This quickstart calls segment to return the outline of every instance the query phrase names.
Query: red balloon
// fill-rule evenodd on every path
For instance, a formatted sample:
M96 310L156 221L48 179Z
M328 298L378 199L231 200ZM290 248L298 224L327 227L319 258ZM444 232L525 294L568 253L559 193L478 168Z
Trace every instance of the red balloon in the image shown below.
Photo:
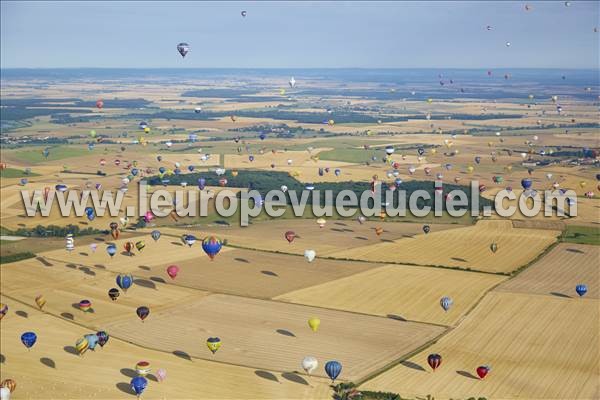
M291 231L286 231L284 237L285 235L286 240L290 243L294 240L296 236L295 232Z
M484 379L490 370L488 366L481 366L477 368L476 372L480 379Z
M103 104L103 100L99 99L98 101L97 99L96 106L99 109L103 108L104 102Z
M179 271L179 267L175 265L172 265L167 268L167 273L171 279L175 279Z
M442 361L442 359L441 355L437 354L430 354L427 360L430 367L435 371L435 369L439 367Z

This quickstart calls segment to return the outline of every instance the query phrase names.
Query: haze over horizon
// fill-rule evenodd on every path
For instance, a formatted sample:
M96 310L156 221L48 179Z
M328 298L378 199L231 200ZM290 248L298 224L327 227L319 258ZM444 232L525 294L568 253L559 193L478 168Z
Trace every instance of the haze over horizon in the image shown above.
M1 68L318 68L374 68L391 69L414 68L528 68L599 69L599 34L593 30L598 26L599 2L571 1L568 7L562 2L532 2L529 12L524 9L526 2L309 2L265 3L257 2L198 3L190 2L41 2L1 1ZM190 43L190 53L182 60L175 48L178 42ZM247 11L247 17L241 17L241 10Z

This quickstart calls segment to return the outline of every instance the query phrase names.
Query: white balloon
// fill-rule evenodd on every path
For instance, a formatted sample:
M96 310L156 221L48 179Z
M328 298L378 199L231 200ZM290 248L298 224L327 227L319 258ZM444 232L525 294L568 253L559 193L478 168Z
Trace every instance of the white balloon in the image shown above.
M9 389L5 387L1 387L3 388L0 388L0 399L3 400L9 400L10 398L11 393ZM303 364L304 366L304 361Z
M281 187L281 191L285 193L286 191L287 193L288 187L286 185L282 185Z
M310 375L318 366L318 362L316 358L311 356L306 356L302 361L302 368L304 369L306 373Z
M305 250L304 255L305 259L310 263L311 262L315 259L316 255L316 252L313 250Z

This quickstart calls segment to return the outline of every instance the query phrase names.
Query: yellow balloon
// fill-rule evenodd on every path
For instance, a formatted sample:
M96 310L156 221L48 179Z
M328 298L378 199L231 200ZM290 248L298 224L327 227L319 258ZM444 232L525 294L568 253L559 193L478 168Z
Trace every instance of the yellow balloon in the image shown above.
M432 103L433 99L432 98L428 98L427 101L428 103Z
M36 304L41 310L46 303L46 299L42 296L44 295L40 295L36 297L35 300Z
M431 149L431 154L434 155L437 153L437 149L433 148L435 149Z
M145 127L144 130L145 133L149 133L150 132L150 128L149 127Z
M467 168L468 172L471 173L473 172L474 168L474 167L469 165Z
M238 175L238 171L237 170L233 170L232 172L232 176L236 177Z
M75 347L77 351L80 356L84 354L87 350L89 348L89 344L88 340L84 337L83 337L76 342L76 346Z
M280 89L280 95L283 95L281 96L285 95L286 92L285 89Z
M326 224L326 220L324 218L320 218L316 220L316 221L319 226L319 227L323 228Z
M313 332L317 332L318 329L320 325L320 319L315 317L313 317L308 320L308 324L311 329Z
M209 339L208 337L206 344L210 351L214 354L218 351L221 346L221 341L219 338L215 337L210 337Z
M588 184L584 181L580 181L579 184L581 188L582 186L582 188L586 186Z

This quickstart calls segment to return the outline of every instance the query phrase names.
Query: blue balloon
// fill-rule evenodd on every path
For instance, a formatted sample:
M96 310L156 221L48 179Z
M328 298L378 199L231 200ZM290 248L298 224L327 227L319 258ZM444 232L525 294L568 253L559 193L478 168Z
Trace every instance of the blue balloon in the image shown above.
M91 151L93 150L95 146L94 143L89 143L88 146L88 150Z
M525 178L521 180L521 184L523 188L524 189L526 190L531 188L532 184L532 180L528 178Z
M318 171L319 176L323 176L324 175L324 171L323 168L319 168Z
M21 340L24 345L28 348L30 348L36 343L37 339L37 335L33 332L26 332L21 335Z
M132 286L133 282L133 276L129 274L119 274L116 279L117 284L121 289L125 291Z
M160 156L157 156L157 161L161 162L162 160L162 156L158 155Z
M255 158L253 157L255 156L250 155L249 157L249 161L252 162L253 162Z
M475 159L474 159L477 164L479 164L481 160L481 157L477 156L476 155Z
M58 192L66 192L68 188L67 187L67 186L63 184L59 184L55 186L55 190Z
M49 154L49 149L44 149L43 154L45 158L48 158Z
M166 172L166 168L164 167L159 167L159 171L162 175L163 174Z
M153 240L158 241L161 235L161 232L157 230L153 230L151 233L151 238L152 236Z
M179 175L181 174L181 170L178 168L177 167L174 171L175 175Z
M133 168L131 171L131 173L133 176L137 176L139 172L139 171L137 168Z
M137 376L132 379L130 383L132 389L139 398L146 388L148 384L148 383L147 379L141 376Z
M117 250L116 245L112 244L109 244L107 247L107 253L112 257L116 254Z
M198 181L198 186L200 190L203 190L205 188L206 184L206 179L202 178L199 178Z
M340 375L342 368L342 364L337 361L328 361L325 365L325 371L327 374L332 380L332 382Z
M93 351L94 351L95 348L99 341L98 336L95 334L88 334L83 336L88 340L88 348Z
M266 134L262 133L259 135L260 140L264 140L266 138Z
M193 172L195 168L193 165L189 165L191 166L188 166L188 170L189 172Z
M453 302L454 301L450 298L448 297L444 297L440 300L440 304L444 311L448 311L448 309L452 306Z
M335 169L334 173L337 177L338 176L341 174L341 170L339 169Z
M22 178L20 181L21 185L23 185L23 186L27 184L28 183L28 179L26 178Z
M584 284L578 284L576 287L576 291L580 297L584 296L587 292L588 290L586 285Z

